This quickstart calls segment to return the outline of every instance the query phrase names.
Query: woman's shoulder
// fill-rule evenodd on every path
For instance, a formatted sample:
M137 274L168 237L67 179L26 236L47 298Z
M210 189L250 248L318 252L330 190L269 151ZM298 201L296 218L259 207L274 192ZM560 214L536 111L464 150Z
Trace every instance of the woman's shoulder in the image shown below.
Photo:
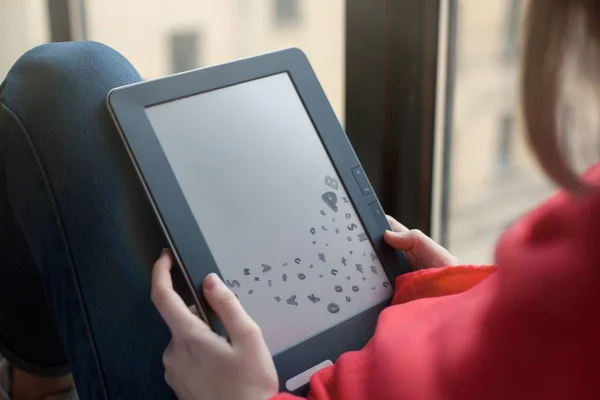
M522 264L524 258L537 258L567 259L571 260L588 258L591 262L597 263L600 258L591 257L596 254L600 254L600 163L593 166L583 177L586 182L597 188L589 193L582 195L574 195L563 190L559 191L546 201L520 219L500 238L496 251L496 264L500 266L505 265Z

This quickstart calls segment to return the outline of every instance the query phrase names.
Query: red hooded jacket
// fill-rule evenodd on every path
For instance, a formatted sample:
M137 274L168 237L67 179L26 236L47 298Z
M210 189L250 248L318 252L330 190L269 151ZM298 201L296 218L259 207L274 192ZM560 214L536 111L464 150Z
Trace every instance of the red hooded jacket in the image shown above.
M562 191L512 226L500 239L497 247L495 267L464 266L419 271L397 278L394 304L381 313L374 337L362 350L341 355L335 366L317 372L311 379L309 400L339 400L520 399L600 399L600 192L583 198L575 198ZM600 183L600 164L586 176L591 182ZM272 400L299 399L287 394L280 394Z

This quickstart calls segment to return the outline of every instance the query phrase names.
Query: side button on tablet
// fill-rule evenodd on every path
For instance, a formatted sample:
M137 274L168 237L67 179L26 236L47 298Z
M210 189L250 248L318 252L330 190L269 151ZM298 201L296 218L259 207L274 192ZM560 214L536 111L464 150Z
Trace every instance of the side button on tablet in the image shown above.
M373 194L373 191L367 178L362 168L360 166L352 169L353 174L360 188L363 195L369 195Z
M385 218L385 214L379 202L377 201L376 201L369 204L369 207L372 213L377 221L385 230L389 229L389 226L386 219Z

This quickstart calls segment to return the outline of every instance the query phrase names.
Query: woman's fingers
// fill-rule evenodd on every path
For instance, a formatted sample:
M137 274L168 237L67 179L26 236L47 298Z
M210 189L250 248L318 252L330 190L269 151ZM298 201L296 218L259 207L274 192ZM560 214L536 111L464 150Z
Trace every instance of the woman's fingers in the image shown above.
M399 222L394 218L388 215L386 217L390 226L394 232L408 232L409 230L408 228Z
M235 295L222 281L216 274L210 274L205 279L203 283L204 296L225 328L231 340L232 345L252 346L257 344L262 338L260 330L258 326L246 312Z
M154 265L152 276L152 284L151 297L155 306L170 329L173 335L175 335L180 332L184 332L189 331L191 324L196 324L201 321L192 314L180 296L174 291L170 271L172 267L172 260L169 251L163 251L160 257Z

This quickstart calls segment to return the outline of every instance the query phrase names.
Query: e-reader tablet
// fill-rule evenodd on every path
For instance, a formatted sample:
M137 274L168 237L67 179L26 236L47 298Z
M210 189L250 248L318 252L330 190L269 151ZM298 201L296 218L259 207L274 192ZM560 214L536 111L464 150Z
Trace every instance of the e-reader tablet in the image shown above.
M201 283L208 273L216 272L236 294L247 311L261 328L276 365L283 391L303 393L313 372L334 362L343 352L360 349L372 337L379 312L392 300L394 277L410 270L404 256L383 243L383 232L389 228L382 208L351 145L306 57L298 49L289 49L115 89L108 96L109 108L178 261L195 295L203 317L219 332L220 327L202 298Z

